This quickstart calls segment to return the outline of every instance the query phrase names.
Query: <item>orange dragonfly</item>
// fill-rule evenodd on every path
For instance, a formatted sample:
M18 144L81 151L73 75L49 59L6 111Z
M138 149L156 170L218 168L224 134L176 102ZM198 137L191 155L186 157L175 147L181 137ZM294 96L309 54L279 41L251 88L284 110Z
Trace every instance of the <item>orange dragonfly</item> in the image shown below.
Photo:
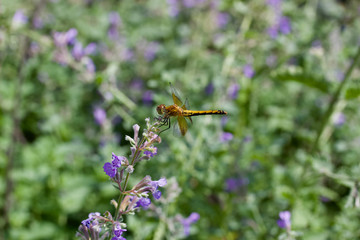
M178 93L170 83L171 91L174 104L169 106L164 105L166 104L161 104L157 106L157 111L161 116L157 119L161 122L161 126L167 125L168 127L160 132L159 134L164 131L169 129L171 124L170 117L177 117L177 123L180 130L182 136L184 136L188 129L188 125L186 119L187 119L192 123L191 116L208 115L227 115L227 112L222 110L201 110L203 111L189 110L187 108L187 100L184 105L182 101L181 101Z

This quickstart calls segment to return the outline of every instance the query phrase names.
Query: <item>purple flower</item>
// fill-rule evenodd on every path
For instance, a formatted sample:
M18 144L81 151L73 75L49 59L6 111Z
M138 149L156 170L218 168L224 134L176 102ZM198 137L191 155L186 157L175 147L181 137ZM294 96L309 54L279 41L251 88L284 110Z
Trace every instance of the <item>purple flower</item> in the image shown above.
M277 223L280 228L283 228L290 229L291 225L291 213L288 211L283 211L279 213L279 218L277 222Z
M95 73L96 68L94 63L91 58L86 58L85 65L88 72L88 73L92 74Z
M103 167L104 171L106 174L107 175L111 178L115 177L115 176L117 172L117 168L114 168L111 163L107 162L106 162Z
M250 64L246 64L243 68L243 72L244 76L248 78L252 78L253 77L255 73L252 66Z
M226 188L225 188L227 192L234 192L238 190L241 187L245 186L249 184L249 182L248 178L240 177L236 178L228 178L226 181Z
M106 114L105 110L99 107L96 107L93 112L94 117L96 122L100 125L103 125L106 119Z
M228 23L230 19L230 17L228 13L224 13L220 12L217 15L216 20L218 28L224 28Z
M87 55L91 55L95 53L96 52L97 44L95 43L90 43L85 47L84 52L84 54Z
M240 85L236 83L233 84L229 86L231 87L229 87L227 92L228 96L232 99L236 99L238 95L238 93L240 89Z
M115 238L117 240L119 240L126 239L121 236L123 233L123 232L127 231L126 229L122 229L120 225L120 223L116 222L114 225L113 233L115 236L115 237L111 239L113 240Z
M196 0L183 0L183 5L187 8L191 8L195 6L196 6L197 3Z
M73 44L75 42L77 34L77 30L73 28L65 32L55 32L53 35L55 45L59 48L63 47L69 44Z
M214 90L214 86L212 82L210 82L205 88L205 92L207 95L211 95L212 94Z
M159 50L159 44L156 42L150 42L146 44L144 51L144 53L143 53L145 58L148 62L152 61L156 56L156 55Z
M80 42L76 42L74 45L72 50L72 54L74 58L76 61L80 61L81 59L84 55L84 53L82 45Z
M82 221L82 224L86 226L88 228L90 228L90 226L95 220L95 224L97 223L96 218L96 216L98 216L102 215L98 212L93 212L95 213L90 213L88 216L88 218Z
M275 8L273 9L281 10L280 7L281 9L281 4L282 0L267 0L266 2L269 6Z
M178 0L167 0L167 2L169 9L169 15L172 17L176 17L179 13L179 5Z
M143 94L143 101L145 105L151 105L153 100L153 95L152 91L148 90Z
M339 112L337 113L335 113L332 118L333 122L334 125L338 127L342 126L346 121L346 117L343 113Z
M272 26L267 29L267 33L270 37L274 39L275 38L278 36L278 26L276 25L274 25Z
M14 27L18 27L27 23L28 21L28 17L24 14L24 10L20 9L16 11L14 15L12 20L12 24Z
M78 34L77 30L74 28L72 28L68 30L65 34L67 43L72 45L73 44L75 43L77 34Z
M157 148L156 147L152 148L155 150L151 151L147 151L149 150L145 151L144 150L144 154L150 158L150 157L154 157L157 153Z
M220 137L220 141L223 142L227 142L233 139L233 134L232 134L228 132L223 132L221 136Z
M37 15L35 16L34 17L32 23L33 26L37 29L41 29L44 25L44 24L41 18L39 18L41 17Z
M189 217L181 220L182 226L183 224L184 232L185 236L188 236L190 233L190 228L191 224L192 224L198 221L200 217L200 215L198 213L194 212L192 213L191 213Z
M116 12L110 12L108 16L110 25L108 31L108 37L112 40L114 41L118 39L119 37L118 27L121 26L122 22L120 17L118 13Z
M153 197L157 200L159 200L162 194L161 191L158 190L153 193Z
M287 33L288 35L291 31L291 24L289 18L285 17L286 16L281 16L278 22L278 27L280 32L286 35Z
M126 158L121 156L120 157L112 153L112 163L106 162L103 167L105 173L111 178L115 177L116 174L118 170L118 168L120 168L122 163L122 159L124 162Z
M140 198L137 202L135 207L141 207L146 210L149 206L151 204L151 200L148 198Z

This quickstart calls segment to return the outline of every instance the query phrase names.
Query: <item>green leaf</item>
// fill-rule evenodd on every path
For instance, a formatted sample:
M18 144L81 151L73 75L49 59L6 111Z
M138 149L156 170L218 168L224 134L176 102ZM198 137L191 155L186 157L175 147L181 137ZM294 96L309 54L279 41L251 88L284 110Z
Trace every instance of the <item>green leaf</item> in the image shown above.
M288 81L293 81L298 82L311 88L313 88L321 91L325 93L329 92L329 90L330 84L323 78L311 75L312 74L302 72L302 70L300 69L291 69L281 73L276 73L271 76L271 78L275 80Z

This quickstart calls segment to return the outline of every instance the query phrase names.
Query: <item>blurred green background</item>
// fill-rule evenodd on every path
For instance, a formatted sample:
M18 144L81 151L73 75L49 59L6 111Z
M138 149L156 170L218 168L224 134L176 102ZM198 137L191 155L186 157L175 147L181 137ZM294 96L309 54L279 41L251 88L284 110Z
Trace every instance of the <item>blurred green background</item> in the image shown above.
M125 218L128 231L123 235L128 239L292 239L276 224L281 211L290 211L292 235L299 239L360 239L359 163L360 143L359 115L360 74L358 61L360 38L360 5L358 0L254 0L250 1L220 0L119 0L3 0L0 5L0 229L2 239L74 239L77 228L90 212L114 212L109 200L119 197L102 168L104 163L111 160L111 152L127 157L131 153L125 135L133 136L132 125L139 124L144 130L146 117L157 117L155 109L158 104L172 104L168 81L181 91L193 110L222 109L228 112L228 117L214 116L193 117L193 123L185 137L174 136L170 130L162 133L157 155L149 161L138 163L130 179L130 187L149 174L154 180L165 176L171 183L162 195L164 199L181 190L172 201L154 202L157 211L147 210ZM176 222L176 215L189 216L193 211L200 214L200 220L193 224L189 236L185 236L181 224Z

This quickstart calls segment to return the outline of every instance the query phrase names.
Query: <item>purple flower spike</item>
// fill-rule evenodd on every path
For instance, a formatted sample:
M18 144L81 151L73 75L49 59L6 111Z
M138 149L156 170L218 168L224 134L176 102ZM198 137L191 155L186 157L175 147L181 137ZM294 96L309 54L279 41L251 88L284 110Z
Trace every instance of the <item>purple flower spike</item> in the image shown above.
M136 206L137 207L141 207L146 210L149 206L151 204L151 200L148 198L141 198L137 201Z
M253 77L255 73L252 66L250 64L246 64L243 69L243 73L245 77L250 78L252 78Z
M153 197L157 200L159 200L160 199L162 194L161 191L157 190L159 191L157 191L153 193Z
M75 42L74 46L72 50L72 54L76 61L80 61L81 59L84 55L84 50L81 43L79 42Z
M181 222L183 226L184 230L185 237L186 235L187 237L190 233L190 228L191 224L192 224L198 221L200 217L200 215L198 213L194 212L192 213L191 213L189 217L185 219L184 218Z
M28 17L25 15L23 10L21 9L19 10L17 10L14 15L12 21L13 26L17 27L25 24L28 22Z
M143 95L143 100L144 104L149 105L151 105L153 101L153 92L149 90L147 92L146 90L144 94Z
M232 99L236 99L238 95L238 93L240 89L240 85L236 83L235 83L231 85L230 86L228 89L228 96Z
M74 44L76 40L76 37L78 33L76 29L74 28L69 29L66 33L66 39L68 44Z
M221 136L220 137L220 141L223 142L227 142L233 139L233 134L232 134L228 132L223 132Z
M103 167L105 173L111 178L115 177L116 173L117 173L117 169L115 168L113 168L112 164L108 162L106 162Z
M230 19L230 17L228 13L218 13L217 16L217 24L218 28L224 28L228 23Z
M99 107L96 107L93 112L93 115L97 124L102 125L105 123L106 119L106 114L105 110Z
M176 17L179 13L179 5L178 0L167 0L167 2L169 10L169 15L172 17Z
M291 31L291 24L289 18L288 18L284 16L280 17L278 24L279 28L279 31L284 34L289 34Z
M280 228L289 229L290 229L291 225L291 213L288 211L283 211L279 213L279 218L277 222L277 223Z

